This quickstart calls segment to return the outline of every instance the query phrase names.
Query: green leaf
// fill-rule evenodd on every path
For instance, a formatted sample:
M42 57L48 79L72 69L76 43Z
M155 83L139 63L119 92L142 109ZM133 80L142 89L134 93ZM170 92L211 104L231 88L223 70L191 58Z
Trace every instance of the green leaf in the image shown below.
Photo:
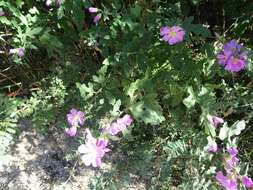
M113 104L113 110L111 111L110 112L112 116L118 116L120 112L121 100L116 100L118 101L115 100Z
M84 84L76 83L76 85L80 92L81 96L84 100L86 100L93 96L95 92L93 88L93 84L92 83L88 83L88 86Z
M162 109L158 102L155 98L156 97L155 94L149 94L142 100L138 102L137 102L130 107L130 109L133 115L136 119L138 119L142 120L145 124L149 124L156 125L164 121L165 119L162 113Z
M228 137L229 129L227 126L227 123L224 123L223 127L220 129L219 138L222 140L226 139Z
M230 128L229 133L229 137L231 137L235 135L239 135L240 134L242 130L244 130L246 125L244 120L240 121L238 121L233 124Z
M141 7L137 4L135 4L134 7L133 6L130 10L131 15L132 15L137 18L140 14L141 12Z
M196 97L192 87L191 85L190 88L189 86L187 90L189 94L189 96L183 100L184 105L188 108L190 108L194 106L196 102Z

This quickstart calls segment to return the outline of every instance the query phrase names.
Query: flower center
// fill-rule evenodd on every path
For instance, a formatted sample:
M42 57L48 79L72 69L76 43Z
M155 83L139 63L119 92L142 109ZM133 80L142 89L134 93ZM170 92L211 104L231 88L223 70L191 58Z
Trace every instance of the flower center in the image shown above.
M233 58L232 60L232 64L237 64L238 62L238 58Z
M168 34L169 36L174 37L176 36L176 32L172 31L169 31Z
M74 118L75 121L78 121L80 117L78 116L80 115L75 115Z

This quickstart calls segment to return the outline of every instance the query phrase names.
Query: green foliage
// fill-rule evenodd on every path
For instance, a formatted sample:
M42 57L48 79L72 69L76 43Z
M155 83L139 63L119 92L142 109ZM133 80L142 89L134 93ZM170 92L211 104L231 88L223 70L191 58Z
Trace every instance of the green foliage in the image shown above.
M162 1L158 0L146 1L98 1L64 0L58 8L54 3L46 8L44 0L21 0L19 1L0 1L0 10L6 12L6 16L0 16L1 64L1 76L4 76L2 89L3 93L10 94L21 91L21 98L8 98L2 94L0 98L0 140L2 144L0 154L5 151L16 131L16 125L20 117L29 117L33 122L33 126L41 132L45 132L53 126L64 128L65 116L69 109L76 108L84 111L87 121L86 127L102 128L126 112L134 117L134 127L129 129L125 135L126 140L122 141L116 138L118 145L113 147L113 151L122 150L117 153L128 158L121 163L117 163L114 170L100 173L90 189L117 189L122 186L119 171L125 170L123 181L127 184L132 179L126 174L131 172L140 177L149 189L219 189L213 178L218 168L221 168L221 161L206 151L207 138L215 140L224 151L227 146L238 145L242 155L242 161L252 166L252 150L248 149L252 144L252 99L253 95L252 88L252 45L249 40L253 29L250 20L253 4L245 0L239 1L220 1L216 4L206 0ZM217 64L216 56L223 43L234 38L244 43L248 53L248 61L246 70L235 74L229 73ZM181 25L186 32L183 42L172 46L161 40L159 32L161 26ZM211 115L223 117L226 122L219 128L214 128L206 117ZM87 11L89 6L97 6L102 17L97 24L93 23L94 14ZM12 56L8 53L10 48L25 47L25 57ZM13 68L11 75L5 73Z

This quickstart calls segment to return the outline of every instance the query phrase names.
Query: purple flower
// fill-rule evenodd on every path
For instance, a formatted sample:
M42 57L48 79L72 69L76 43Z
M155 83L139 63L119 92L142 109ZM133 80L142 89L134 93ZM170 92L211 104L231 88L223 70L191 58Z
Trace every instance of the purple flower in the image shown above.
M93 19L93 22L96 23L101 19L101 14L96 15Z
M221 52L217 54L218 63L223 66L225 66L227 62L227 60L229 56L224 53L224 51L221 51Z
M110 125L106 127L105 131L111 135L116 135L120 132L126 129L127 127L128 126L132 124L133 120L131 116L127 114L122 117L123 118L118 118L116 122L114 122Z
M25 48L21 47L21 48L10 49L9 54L16 54L20 57L23 57L25 53Z
M233 157L237 156L238 152L238 149L233 147L229 147L231 148L227 148L229 149L227 150L231 157Z
M92 165L94 167L100 167L102 162L103 161L101 161L106 152L108 152L111 150L107 148L106 148L108 141L104 139L97 139L92 136L88 128L86 131L87 132L86 143L79 146L78 149L79 153L82 154L81 158L85 165L88 166Z
M209 135L207 138L208 142L207 146L204 148L210 153L216 153L218 150L218 146L214 139L212 139Z
M232 40L230 41L225 44L224 44L223 48L225 53L228 55L231 54L229 55L237 54L239 51L240 53L240 51L242 47L242 45L238 44L236 40Z
M228 178L226 175L225 177L221 171L220 171L216 173L215 179L227 190L237 190L237 185L236 181L233 180Z
M232 157L230 158L226 161L225 168L227 172L231 172L237 165L239 161L240 160L236 157Z
M60 7L61 5L61 0L56 0L55 3L57 7Z
M129 115L128 114L124 115L121 119L120 117L117 121L117 123L127 126L131 125L133 121L132 117Z
M215 116L208 115L207 118L209 122L210 122L212 126L216 127L220 124L224 123L224 120L222 118Z
M109 134L114 136L118 134L121 130L119 129L122 127L118 126L120 125L115 122L114 122L106 128L107 133L109 133Z
M5 12L1 10L0 12L0 16L5 16Z
M77 127L76 126L72 126L69 128L65 130L67 131L65 131L68 136L72 137L76 136L77 131Z
M214 140L213 144L208 146L208 152L211 153L216 153L218 150L218 146L216 142Z
M243 69L245 68L246 64L246 56L245 54L241 54L239 55L232 55L227 59L227 63L225 67L226 70L233 72L238 72Z
M238 150L236 148L230 147L231 148L227 148L229 149L227 150L230 156L230 157L226 162L225 167L228 172L229 172L235 168L233 167L236 167L239 161L240 160L236 157L238 153Z
M238 72L246 67L246 61L247 57L246 52L242 52L242 45L238 44L236 40L232 40L223 45L223 50L218 53L217 56L218 63L223 66L225 66L225 69L231 72Z
M94 13L98 12L98 9L95 7L89 7L88 10L90 13Z
M249 188L253 187L253 183L252 179L246 176L243 176L241 182L242 180L243 185L248 188Z
M71 109L69 114L67 114L67 120L71 127L72 126L77 126L78 124L83 125L85 120L85 117L83 112L81 111L76 110L76 109L73 108Z
M173 26L171 27L165 26L160 28L160 34L162 37L162 38L164 41L169 43L169 45L173 45L175 44L183 41L185 33L184 29L178 26Z

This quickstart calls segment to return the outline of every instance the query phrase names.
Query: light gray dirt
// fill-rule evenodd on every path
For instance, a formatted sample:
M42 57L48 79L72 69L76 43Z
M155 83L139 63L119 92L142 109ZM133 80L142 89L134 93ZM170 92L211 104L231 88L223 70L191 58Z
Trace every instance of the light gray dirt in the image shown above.
M96 173L96 170L86 167L77 161L77 158L67 160L66 155L75 155L73 150L77 149L78 144L74 138L70 138L65 135L62 129L58 129L55 127L46 135L38 135L35 130L31 128L29 123L25 122L20 124L21 132L17 140L10 148L7 161L3 167L0 167L0 190L89 190L88 185L91 179L93 179ZM139 181L137 186L132 184L126 188L122 189L138 190L142 190L146 187L141 183ZM111 167L111 165L104 163L103 167L106 168Z

